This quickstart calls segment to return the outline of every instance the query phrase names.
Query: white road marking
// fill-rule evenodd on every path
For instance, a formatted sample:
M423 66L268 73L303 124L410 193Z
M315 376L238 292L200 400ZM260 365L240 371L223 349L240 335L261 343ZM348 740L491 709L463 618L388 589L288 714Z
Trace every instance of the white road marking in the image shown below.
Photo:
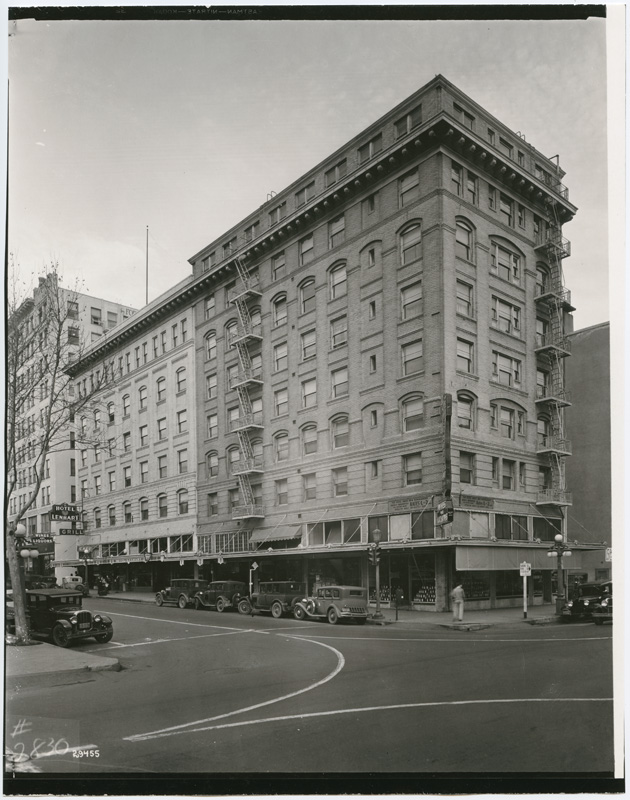
M342 637L319 635L315 633L311 637L319 639L329 639L337 641L349 642L354 641L376 641L399 642L411 642L428 643L437 642L441 643L445 642L458 644L470 642L481 642L491 644L495 642L528 642L526 643L539 642L544 643L548 642L555 643L591 641L602 641L611 640L612 637L567 638L559 639L538 639L526 638L522 639L472 638L467 637L462 639L444 638L411 638L367 637ZM308 634L302 634L300 638L307 638Z
M315 689L333 679L343 668L346 662L342 653L329 645L297 636L287 636L297 640L317 644L332 651L337 657L337 664L333 671L322 679L304 688L267 701L209 718L166 728L156 731L124 737L125 741L138 741L172 735L179 732L183 732L192 726L200 725L251 711L295 697Z
M128 618L158 622L196 627L213 628L217 628L225 630L238 631L242 630L242 629L229 626L223 626L207 624L186 622L179 621L160 618L153 618L127 614L123 614L116 612L108 612L108 616L119 616Z
M126 644L116 643L112 643L116 646L98 648L89 650L83 650L80 652L89 652L98 653L108 649L115 649L137 647L158 644L173 642L188 641L194 639L208 638L222 636L232 635L243 632L251 632L246 630L231 630L223 632L193 636L181 637L166 639L159 639Z
M344 709L280 716L254 720L233 722L184 730L168 729L162 732L125 737L129 741L142 741L157 738L164 738L180 734L201 732L229 728L241 727L274 722L310 719L320 717L381 711L452 706L533 703L554 703L613 702L613 698L511 698L505 699L471 700L397 704Z

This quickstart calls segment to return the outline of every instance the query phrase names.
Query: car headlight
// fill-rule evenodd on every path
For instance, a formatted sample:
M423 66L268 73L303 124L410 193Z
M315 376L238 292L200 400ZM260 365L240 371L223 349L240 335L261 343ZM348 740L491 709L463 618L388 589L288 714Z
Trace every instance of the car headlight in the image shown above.
M569 601L568 605L567 606L568 608L572 608L573 606L573 601Z
M95 615L93 618L94 622L101 622L101 616L99 615Z
M589 600L585 600L584 599L583 604L585 607L589 605Z
M601 604L602 607L607 607L608 605L608 600L606 599L602 601Z

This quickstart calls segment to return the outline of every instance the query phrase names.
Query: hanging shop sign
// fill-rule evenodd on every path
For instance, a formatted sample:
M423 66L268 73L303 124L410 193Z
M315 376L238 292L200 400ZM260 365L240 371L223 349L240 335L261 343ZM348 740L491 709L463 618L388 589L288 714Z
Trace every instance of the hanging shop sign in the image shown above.
M81 515L76 506L65 503L63 504L53 504L50 514L51 521L79 521Z
M454 516L453 503L452 499L448 498L437 505L437 512L436 525L443 525L452 522Z

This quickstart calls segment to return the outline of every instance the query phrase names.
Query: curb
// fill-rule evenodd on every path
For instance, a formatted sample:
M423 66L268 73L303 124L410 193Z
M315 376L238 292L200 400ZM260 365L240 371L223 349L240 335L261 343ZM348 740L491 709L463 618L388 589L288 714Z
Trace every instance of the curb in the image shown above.
M111 671L119 672L123 669L118 659L101 657L103 663L67 669L57 670L48 670L40 672L6 675L6 682L19 691L22 688L29 688L35 686L44 686L72 676L79 678L83 676L88 677L92 672Z

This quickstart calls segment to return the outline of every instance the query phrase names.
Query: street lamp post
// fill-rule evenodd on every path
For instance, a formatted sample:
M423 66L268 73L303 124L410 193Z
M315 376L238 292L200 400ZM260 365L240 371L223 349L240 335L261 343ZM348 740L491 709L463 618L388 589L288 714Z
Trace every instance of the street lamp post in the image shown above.
M249 594L251 599L253 587L253 575L254 571L258 568L258 564L254 561L251 565L249 569Z
M562 557L572 555L570 548L564 542L562 534L557 534L554 538L554 547L547 552L548 557L557 558L557 581L556 604L556 614L561 616L565 598L564 595L564 580L562 564Z
M379 529L375 529L372 534L373 544L369 555L371 562L375 567L375 578L376 600L376 611L373 616L373 619L379 620L383 619L380 604L380 547L381 533Z

